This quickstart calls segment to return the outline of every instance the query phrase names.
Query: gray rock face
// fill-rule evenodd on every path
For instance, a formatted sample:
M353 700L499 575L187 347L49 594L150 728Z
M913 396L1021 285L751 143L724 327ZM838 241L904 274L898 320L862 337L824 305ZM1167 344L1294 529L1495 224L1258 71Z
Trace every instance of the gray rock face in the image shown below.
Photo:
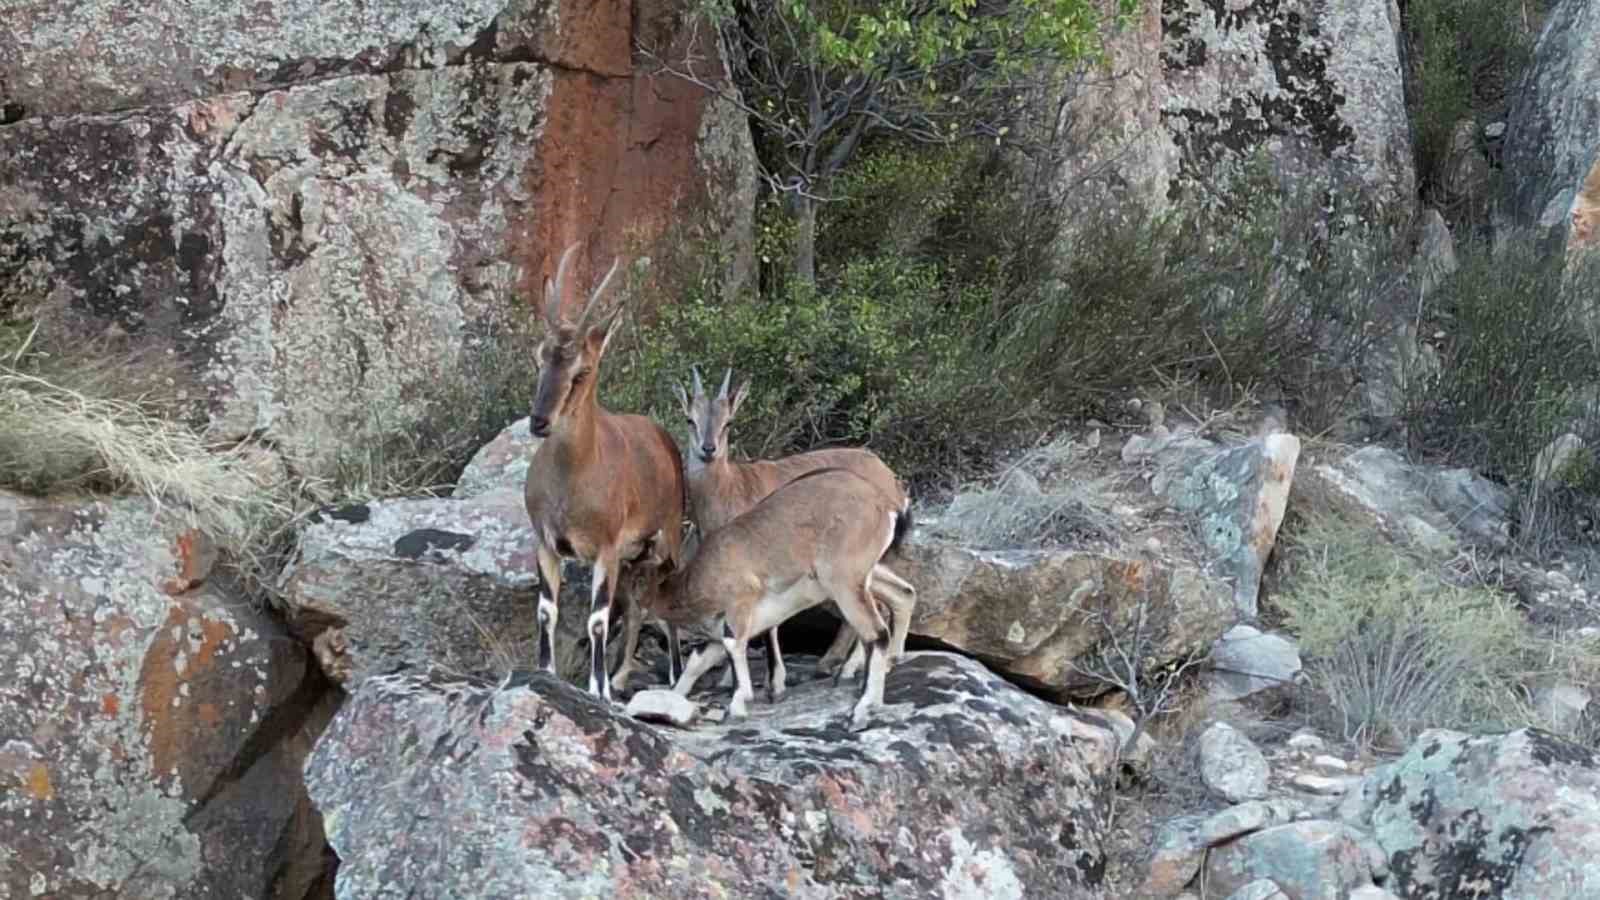
M625 718L579 691L539 676L530 684L481 688L419 675L371 677L347 701L306 765L307 781L339 856L338 895L353 900L409 890L416 897L524 896L536 885L539 897L742 895L761 885L789 897L947 896L951 897L1098 896L1105 809L1094 780L1110 763L1114 738L1107 732L1016 690L973 661L945 654L913 653L889 674L885 707L869 730L854 735L843 728L853 693L818 681L797 685L782 701L735 725L662 730Z
M1372 883L1372 873L1366 845L1371 842L1363 834L1343 824L1320 820L1303 820L1258 831L1215 849L1208 855L1205 874L1207 886L1221 897L1264 879L1287 897L1297 900L1344 900L1354 888Z
M215 554L200 534L142 501L80 502L34 500L0 492L0 747L0 897L105 896L148 898L303 897L326 876L321 823L301 784L300 767L336 702L305 650L268 617L230 593L211 569Z
M1211 649L1212 693L1222 699L1233 700L1292 684L1302 667L1297 647L1292 640L1280 635L1263 633L1250 625L1236 625L1224 634Z
M1162 122L1180 151L1178 193L1184 184L1209 184L1218 173L1234 170L1257 150L1267 152L1283 185L1328 178L1363 189L1371 198L1398 210L1410 208L1415 183L1398 52L1398 14L1392 0L1280 0L1252 3L1171 0L1161 5L1164 25Z
M1293 434L1275 432L1235 446L1224 447L1196 437L1170 433L1158 428L1150 436L1134 435L1124 446L1123 459L1130 462L1149 460L1155 468L1151 489L1173 507L1195 517L1207 549L1221 561L1222 570L1234 580L1234 604L1240 615L1255 616L1261 576L1283 518L1300 451L1300 442Z
M517 347L500 344L529 317L522 298L535 292L550 259L579 234L590 236L580 271L599 264L624 245L646 249L671 220L700 216L736 262L746 258L754 174L748 129L691 87L635 74L630 57L635 27L668 45L687 44L694 34L668 0L639 6L482 0L429 4L395 0L360 8L283 0L252 5L157 2L131 16L118 4L97 1L23 15L0 35L0 103L22 120L0 129L0 271L19 274L6 287L55 334L112 336L175 365L173 392L218 440L264 434L299 474L327 477L379 436L415 427L454 385Z
M1464 469L1442 469L1408 464L1396 451L1376 446L1369 446L1305 468L1301 475L1353 503L1372 517L1373 524L1395 538L1435 551L1450 551L1465 541L1502 546L1509 540L1511 499L1505 489Z
M917 588L918 597L911 628L912 635L931 638L989 661L1008 675L1063 693L1104 691L1104 686L1080 671L1101 650L1129 635L1144 603L1150 630L1146 663L1153 668L1208 647L1231 618L1231 595L1224 583L1184 564L1081 550L985 551L923 540L909 540L892 567Z
M1525 729L1504 734L1475 737L1439 729L1422 733L1402 757L1371 772L1363 783L1366 811L1378 845L1388 854L1392 874L1386 886L1401 897L1447 897L1475 893L1479 896L1552 900L1600 896L1600 758L1589 750L1537 730Z
M1228 724L1217 722L1208 727L1202 735L1199 744L1199 757L1201 777L1207 787L1229 802L1239 803L1249 800L1260 800L1267 797L1269 768L1264 756L1249 738Z
M302 531L298 552L279 581L285 617L298 635L313 647L324 672L351 691L372 674L410 667L435 667L464 676L500 678L517 668L533 668L535 648L537 560L520 489L493 491L466 499L414 499L377 502L321 511ZM564 565L555 651L558 672L575 683L586 671L588 653L584 627L590 604L586 567ZM622 640L612 640L612 668L620 661Z
M1506 187L1499 230L1502 236L1514 229L1533 228L1567 248L1593 246L1600 229L1600 8L1588 0L1559 0L1547 18L1535 50L1533 63L1514 95L1501 157Z

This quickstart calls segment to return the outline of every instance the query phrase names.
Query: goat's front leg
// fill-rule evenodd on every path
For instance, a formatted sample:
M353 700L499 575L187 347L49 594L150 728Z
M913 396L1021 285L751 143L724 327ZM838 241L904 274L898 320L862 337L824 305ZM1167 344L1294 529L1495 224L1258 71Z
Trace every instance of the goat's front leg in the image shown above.
M687 661L684 672L675 683L674 690L679 694L686 697L691 693L697 680L725 657L727 653L724 645L718 641L711 641L703 648L695 651ZM733 671L731 665L728 671Z
M636 656L638 642L645 614L637 598L630 593L625 599L627 606L624 612L624 632L625 636L623 653L618 667L611 677L611 686L614 691L624 690L630 677L637 667Z
M541 540L537 548L538 581L537 588L537 640L536 661L537 669L554 674L556 670L554 659L554 645L559 608L559 598L561 582L561 559Z
M611 604L618 578L618 555L613 547L602 552L595 562L591 573L592 585L591 610L587 625L591 646L591 659L588 683L590 693L611 699L611 681L606 675L606 656Z
M753 696L753 687L749 671L747 655L748 635L737 635L731 625L725 621L724 628L723 645L731 657L737 683L729 708L729 713L732 717L743 718L748 715L748 704Z

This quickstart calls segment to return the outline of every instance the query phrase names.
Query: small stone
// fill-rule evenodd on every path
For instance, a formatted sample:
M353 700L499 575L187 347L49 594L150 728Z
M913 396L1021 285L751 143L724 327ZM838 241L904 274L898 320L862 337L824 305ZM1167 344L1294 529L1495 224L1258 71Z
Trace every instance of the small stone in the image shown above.
M1259 879L1243 886L1228 896L1227 900L1288 900L1287 896L1275 882L1269 879Z
M1269 770L1267 762L1259 749L1243 734L1228 724L1219 722L1213 724L1202 734L1199 745L1201 779L1212 791L1233 803L1263 799L1267 796Z
M1322 738L1315 734L1307 731L1298 731L1287 740L1287 747L1303 752L1312 753L1324 750L1325 744Z
M1323 796L1341 796L1346 793L1356 780L1352 777L1331 777L1302 772L1297 774L1291 779L1291 783L1294 787Z
M1330 755L1323 754L1315 756L1312 760L1312 764L1319 768L1330 771L1343 773L1349 771L1350 767L1348 763L1344 760Z
M1265 634L1250 625L1240 624L1230 629L1213 646L1211 661L1211 681L1213 694L1221 699L1234 700L1290 683L1301 670L1302 664L1296 644L1291 640L1275 634Z
M699 710L697 704L671 690L659 689L640 690L631 697L626 707L626 715L644 721L660 722L684 728L693 723Z
M1536 707L1550 728L1558 732L1570 734L1576 730L1591 700L1588 692L1574 685L1566 683L1557 683L1539 691L1535 698Z
M1366 885L1353 889L1348 896L1348 900L1400 900L1395 894L1375 885Z
M1485 126L1484 131L1485 137L1492 140L1502 138L1505 134L1507 127L1504 121L1491 123Z
M1139 896L1166 897L1181 891L1198 873L1203 860L1205 845L1198 839L1198 831L1203 820L1197 816L1183 816L1168 821L1158 828L1146 877L1138 892Z
M1205 820L1198 829L1197 838L1204 847L1217 846L1237 837L1260 829L1272 823L1275 817L1272 807L1266 801L1249 801L1218 813Z

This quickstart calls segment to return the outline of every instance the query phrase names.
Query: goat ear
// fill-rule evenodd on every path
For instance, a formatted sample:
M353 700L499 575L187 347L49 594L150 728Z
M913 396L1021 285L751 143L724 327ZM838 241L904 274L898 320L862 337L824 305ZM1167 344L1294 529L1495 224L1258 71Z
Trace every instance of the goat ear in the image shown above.
M587 341L596 362L603 357L612 338L617 331L621 320L623 309L619 307L602 323L589 329L587 336Z

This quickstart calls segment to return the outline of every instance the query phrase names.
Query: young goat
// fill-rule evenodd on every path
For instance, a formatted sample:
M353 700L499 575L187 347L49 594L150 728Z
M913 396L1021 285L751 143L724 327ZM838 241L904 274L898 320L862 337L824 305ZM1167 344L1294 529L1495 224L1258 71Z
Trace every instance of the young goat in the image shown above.
M553 672L562 557L574 557L592 565L592 597L587 629L591 642L589 691L610 699L612 686L623 687L632 668L645 599L635 597L626 610L624 659L612 679L606 679L605 664L611 605L623 566L670 567L680 561L685 491L682 459L672 436L646 416L610 414L596 403L598 367L619 320L620 308L608 314L602 323L590 325L592 311L617 270L616 260L574 322L563 317L562 296L575 243L562 254L554 280L545 282L546 337L538 349L539 381L530 419L530 432L542 440L529 463L524 500L536 537L540 579L538 603L538 667ZM681 670L681 656L675 628L667 630L673 681ZM640 581L651 588L659 579L647 578Z
M753 691L746 657L750 638L773 629L797 613L825 602L833 601L866 650L867 676L851 717L853 728L865 727L870 710L882 703L891 634L870 594L879 561L904 534L902 505L869 481L848 470L830 467L813 470L782 486L726 525L706 535L687 566L666 576L652 599L652 612L673 626L691 628L713 640L690 657L676 690L686 695L700 675L730 655L738 685L729 706L730 715L744 717Z
M839 448L816 450L773 460L734 462L728 458L728 433L734 416L748 394L748 381L729 394L732 371L728 368L717 396L707 397L697 368L692 370L693 396L680 385L675 387L690 428L688 479L690 516L702 540L749 510L786 483L815 470L832 467L848 470L873 484L896 505L898 528L895 546L912 524L909 495L893 472L874 452L860 448ZM893 659L903 654L916 596L914 588L881 563L874 571L873 599L888 605L894 625ZM786 678L776 628L767 635L769 692L774 701L784 693ZM834 641L820 663L825 670L838 665L852 644L855 633L848 620L841 625ZM858 646L839 674L852 675L860 663L862 647Z

